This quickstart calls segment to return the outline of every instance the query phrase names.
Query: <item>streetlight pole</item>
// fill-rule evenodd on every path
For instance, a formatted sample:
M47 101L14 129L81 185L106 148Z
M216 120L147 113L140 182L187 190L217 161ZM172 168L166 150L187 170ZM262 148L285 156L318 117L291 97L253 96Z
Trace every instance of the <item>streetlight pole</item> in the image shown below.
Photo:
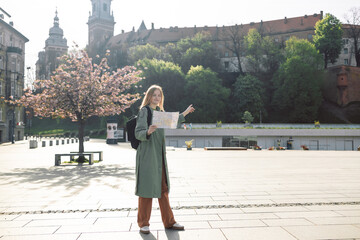
M12 133L11 136L11 143L14 144L15 142L15 106L13 107L12 116L12 126L10 126L11 128Z

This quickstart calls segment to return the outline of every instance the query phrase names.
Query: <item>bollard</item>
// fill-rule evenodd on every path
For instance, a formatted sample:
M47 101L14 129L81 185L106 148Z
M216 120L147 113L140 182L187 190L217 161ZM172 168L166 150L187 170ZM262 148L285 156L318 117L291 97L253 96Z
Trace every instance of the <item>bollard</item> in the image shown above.
M42 147L46 147L46 141L42 141Z
M37 148L38 147L37 140L31 140L29 141L30 145L30 147L29 145L30 149Z

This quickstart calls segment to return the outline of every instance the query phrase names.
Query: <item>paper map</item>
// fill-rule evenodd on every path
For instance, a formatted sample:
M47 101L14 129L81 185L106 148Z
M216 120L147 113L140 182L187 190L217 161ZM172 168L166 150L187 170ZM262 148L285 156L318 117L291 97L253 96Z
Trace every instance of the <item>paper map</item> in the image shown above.
M179 112L167 112L153 111L152 124L152 125L156 125L158 128L173 129L177 128L177 125L179 116Z

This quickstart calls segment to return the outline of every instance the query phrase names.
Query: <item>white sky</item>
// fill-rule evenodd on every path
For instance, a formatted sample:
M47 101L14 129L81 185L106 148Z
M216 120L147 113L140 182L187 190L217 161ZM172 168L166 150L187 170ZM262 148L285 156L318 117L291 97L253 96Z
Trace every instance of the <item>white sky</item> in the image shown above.
M360 7L360 2L356 0L254 0L247 1L239 0L224 0L220 1L210 0L113 0L111 8L115 18L115 35L120 34L121 30L130 31L134 25L136 30L143 19L148 29L154 22L156 30L161 27L166 28L173 26L183 27L204 26L217 26L264 21L295 17L323 12L332 14L344 22L344 15L353 7ZM5 22L14 21L14 27L30 40L25 46L26 50L25 66L35 69L38 52L43 50L50 29L53 25L53 20L57 6L60 26L63 30L70 49L74 41L82 47L86 46L88 39L88 29L87 22L91 5L91 0L0 0L0 6L11 15L11 19L5 18Z

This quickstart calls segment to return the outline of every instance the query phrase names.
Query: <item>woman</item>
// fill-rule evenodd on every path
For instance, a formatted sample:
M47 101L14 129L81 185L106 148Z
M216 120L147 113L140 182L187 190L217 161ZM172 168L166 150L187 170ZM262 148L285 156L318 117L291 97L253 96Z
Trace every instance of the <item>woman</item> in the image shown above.
M137 124L135 130L135 137L142 142L137 149L136 160L136 187L135 194L139 196L138 215L138 224L140 228L140 232L146 234L150 233L149 226L149 222L152 206L152 198L158 198L162 219L165 228L177 230L184 230L184 227L175 221L169 202L168 193L170 189L170 185L166 158L164 129L159 129L154 125L148 126L147 117L148 111L145 106L149 106L152 111L164 111L164 95L161 87L153 84L147 91L140 107L140 111L137 120ZM178 125L185 120L184 116L196 110L190 105L183 113L179 115Z

